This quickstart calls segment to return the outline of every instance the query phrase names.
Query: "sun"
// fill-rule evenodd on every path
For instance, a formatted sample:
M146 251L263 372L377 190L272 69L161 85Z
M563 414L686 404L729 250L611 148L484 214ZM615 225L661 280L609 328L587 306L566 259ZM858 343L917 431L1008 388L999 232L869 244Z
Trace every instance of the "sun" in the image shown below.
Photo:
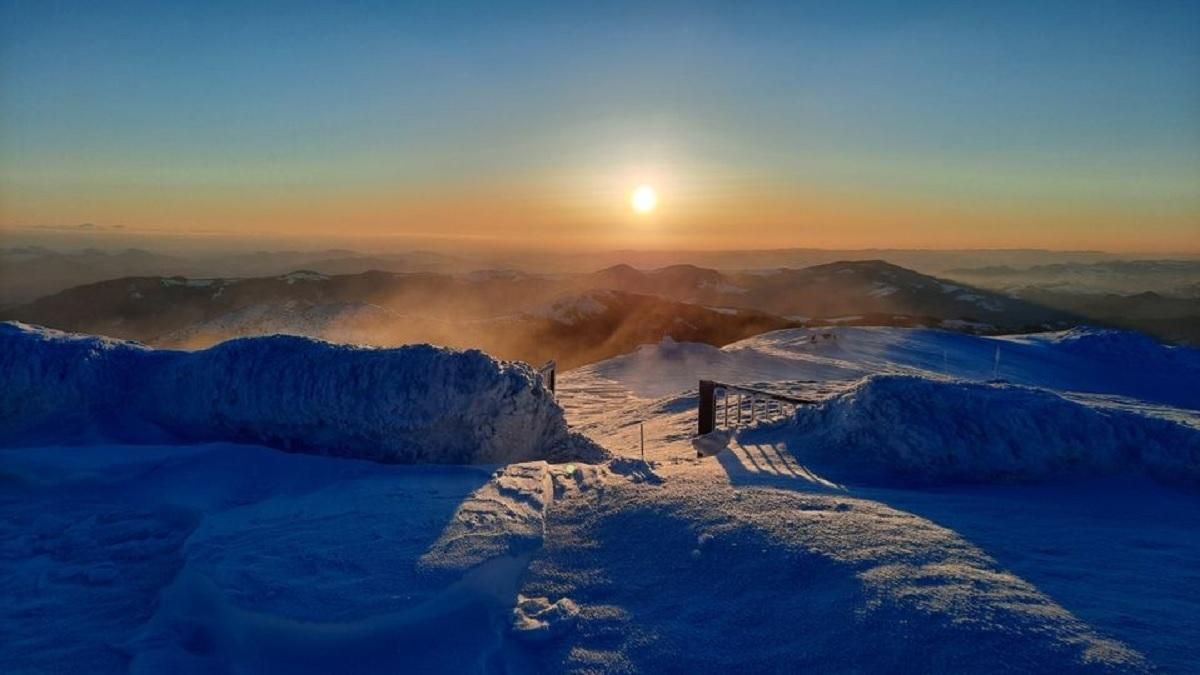
M658 202L657 192L652 186L643 184L634 189L631 195L631 205L634 211L643 214L647 214L654 211Z

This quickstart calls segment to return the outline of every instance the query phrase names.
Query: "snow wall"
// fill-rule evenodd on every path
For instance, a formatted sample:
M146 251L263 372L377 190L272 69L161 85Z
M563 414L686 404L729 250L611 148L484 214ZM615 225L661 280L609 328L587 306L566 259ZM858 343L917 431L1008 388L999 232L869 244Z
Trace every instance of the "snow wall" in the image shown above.
M0 324L0 444L77 440L82 436L108 441L219 441L256 443L291 451L354 457L392 463L496 463L532 460L600 459L605 451L568 430L561 409L534 370L523 363L498 361L479 351L458 351L422 345L385 349L332 344L313 339L283 335L235 339L198 352L155 350L136 343L70 334L13 323Z
M1130 411L1094 407L1070 400L1045 390L1013 385L946 380L907 375L877 375L863 379L856 387L819 405L797 410L793 452L833 470L863 477L921 483L1035 480L1065 476L1099 475L1139 469L1168 482L1200 485L1200 429Z

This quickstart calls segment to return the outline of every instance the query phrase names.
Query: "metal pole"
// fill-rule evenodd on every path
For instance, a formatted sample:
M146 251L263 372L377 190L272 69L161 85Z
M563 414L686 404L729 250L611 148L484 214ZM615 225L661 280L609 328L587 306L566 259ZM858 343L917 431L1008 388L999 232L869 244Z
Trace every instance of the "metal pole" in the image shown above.
M645 460L644 449L644 422L639 422L640 441L641 451L641 458L643 462Z

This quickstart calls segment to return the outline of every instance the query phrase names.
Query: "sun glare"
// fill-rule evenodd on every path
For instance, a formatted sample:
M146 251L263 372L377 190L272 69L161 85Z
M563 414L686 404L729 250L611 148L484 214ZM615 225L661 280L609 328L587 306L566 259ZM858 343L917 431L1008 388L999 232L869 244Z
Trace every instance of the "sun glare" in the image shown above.
M644 214L654 211L657 205L658 201L657 193L653 187L648 185L640 185L632 192L631 199L631 204L634 211Z

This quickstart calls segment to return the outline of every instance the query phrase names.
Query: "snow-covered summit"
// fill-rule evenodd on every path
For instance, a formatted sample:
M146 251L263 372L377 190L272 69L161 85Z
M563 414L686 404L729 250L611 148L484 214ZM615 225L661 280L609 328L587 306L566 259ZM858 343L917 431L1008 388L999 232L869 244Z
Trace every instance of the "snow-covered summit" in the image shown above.
M356 457L388 462L483 463L569 458L600 453L592 445L568 432L561 409L533 369L524 363L498 361L479 351L458 351L424 345L387 349L337 345L307 338L280 335L232 340L199 352L154 350L135 343L74 335L7 322L0 327L0 443L73 440L83 435L121 441L161 440L250 442L295 451Z

